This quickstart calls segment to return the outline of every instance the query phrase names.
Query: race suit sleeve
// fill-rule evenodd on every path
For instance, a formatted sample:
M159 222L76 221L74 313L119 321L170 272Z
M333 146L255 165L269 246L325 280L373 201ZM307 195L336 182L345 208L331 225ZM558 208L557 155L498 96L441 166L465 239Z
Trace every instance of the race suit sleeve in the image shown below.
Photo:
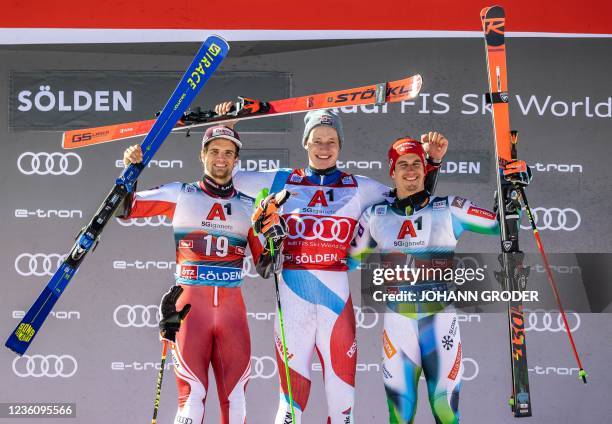
M426 175L424 185L427 192L431 195L433 195L437 184L437 180L441 163L435 164L428 160L426 166Z
M119 217L123 219L155 216L159 215L163 215L172 220L177 202L184 183L174 182L153 189L137 192L131 195L131 205L125 213Z
M269 171L238 171L233 174L233 180L235 188L239 191L253 198L257 198L261 190L266 189L270 189L279 170L271 170Z
M251 253L253 258L253 262L256 266L259 263L263 249L265 241L264 235L260 234L256 235L253 229L254 228L250 228L247 237L248 245L251 251Z
M358 198L360 202L360 208L362 212L364 211L373 205L381 202L389 198L391 189L387 186L365 176L355 175L358 186L358 191L359 195Z
M363 212L356 227L348 252L348 266L350 271L355 270L364 259L376 248L377 244L373 237L372 237L370 224L372 207L370 207Z
M450 205L450 209L452 218L452 225L455 238L458 239L464 231L470 231L483 234L494 235L499 233L499 225L496 214L486 209L480 208L475 205L469 200L459 197L453 196L449 196L448 200Z

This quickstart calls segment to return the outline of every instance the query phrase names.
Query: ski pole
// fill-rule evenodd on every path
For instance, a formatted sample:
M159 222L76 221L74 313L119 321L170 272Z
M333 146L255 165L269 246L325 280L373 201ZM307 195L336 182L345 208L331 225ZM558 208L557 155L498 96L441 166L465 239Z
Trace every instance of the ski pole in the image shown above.
M153 416L151 424L156 424L157 420L157 416L159 407L164 370L167 353L167 347L168 343L165 339L162 342L162 351L160 369L158 375L156 387L156 392L154 404Z
M291 410L292 422L295 423L295 413L293 401L292 389L290 377L290 373L288 365L288 356L287 352L283 318L280 298L278 276L278 272L276 269L274 273L276 296L278 313L281 332L281 338L283 353L284 364L286 380L288 391L290 407ZM274 247L271 239L269 243L271 255L274 263L274 254L275 256Z
M538 249L542 257L545 267L547 275L563 320L564 326L568 335L569 341L579 369L579 376L586 385L586 381L587 374L582 365L577 349L575 345L570 327L568 324L565 311L562 305L555 280L544 249L534 217L523 188L515 185L519 192L523 200L528 217L531 225Z

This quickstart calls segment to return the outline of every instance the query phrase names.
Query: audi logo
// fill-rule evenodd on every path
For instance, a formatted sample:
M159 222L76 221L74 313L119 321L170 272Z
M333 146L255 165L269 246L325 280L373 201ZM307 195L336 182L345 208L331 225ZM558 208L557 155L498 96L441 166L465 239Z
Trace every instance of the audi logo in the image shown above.
M539 309L535 310L529 310L525 309L526 318L525 329L527 331L544 332L566 332L566 331L562 316L560 312L552 312ZM567 312L566 315L571 332L575 332L581 326L581 317L575 312ZM573 320L569 318L573 316ZM572 321L574 322L572 327Z
M38 253L33 254L29 253L21 253L15 260L15 269L18 274L22 276L52 276L53 274L59 267L65 258L64 255L53 253L50 254Z
M131 226L142 227L147 226L158 227L160 226L171 227L172 225L171 221L167 219L167 217L163 215L158 216L141 218L133 218L125 220L117 218L116 217L116 221L122 226L127 227Z
M347 242L352 235L353 224L351 220L346 218L309 216L291 215L285 219L288 227L288 238L292 239L315 240L327 242L334 241L341 243Z
M256 273L256 269L252 255L249 255L244 257L243 264L243 276L248 277L254 278L259 276L257 272Z
M581 225L581 217L578 211L572 208L551 208L547 209L545 208L537 207L532 209L533 217L536 224L541 231L546 229L554 231L562 230L569 231L574 231ZM521 225L521 229L528 229L532 227L529 225Z
M463 381L469 381L473 380L478 376L479 372L479 366L475 359L466 357L462 359L463 369L462 377L461 377ZM472 364L470 365L473 366L473 372L472 372L468 374L466 371L466 363Z
M78 154L71 152L66 153L56 152L49 153L45 152L34 153L32 152L24 152L17 158L17 165L20 172L26 175L74 175L81 171L82 165L82 160Z
M353 306L355 314L356 327L359 328L369 329L374 327L378 322L379 316L375 309L369 306L365 306L361 307Z
M116 325L122 328L134 327L139 328L148 327L153 328L158 326L160 319L161 319L158 305L125 305L119 305L114 311L113 318Z
M37 378L44 377L56 378L54 377L69 378L76 374L78 367L77 359L70 355L37 355L25 355L16 357L13 361L12 365L13 371L17 376L22 378L31 377Z
M255 357L257 356L251 356L251 379L255 379L259 378L264 379L271 379L276 375L277 371L277 364L275 359L269 356Z

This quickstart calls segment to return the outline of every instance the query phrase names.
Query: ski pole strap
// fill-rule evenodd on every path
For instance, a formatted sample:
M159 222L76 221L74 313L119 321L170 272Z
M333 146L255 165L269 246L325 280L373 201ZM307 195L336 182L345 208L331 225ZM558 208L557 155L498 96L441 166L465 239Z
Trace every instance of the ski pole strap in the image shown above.
M487 104L502 103L508 103L509 99L508 94L507 92L495 92L493 93L485 93L485 100Z

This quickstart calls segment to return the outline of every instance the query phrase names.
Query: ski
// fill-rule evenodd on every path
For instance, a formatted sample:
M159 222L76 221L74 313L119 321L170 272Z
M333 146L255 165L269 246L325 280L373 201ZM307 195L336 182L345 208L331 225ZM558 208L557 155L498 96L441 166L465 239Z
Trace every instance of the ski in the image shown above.
M102 231L123 199L131 191L137 179L196 96L227 55L229 47L225 40L217 36L211 36L204 42L156 120L155 120L142 144L143 162L136 165L132 164L124 170L90 222L78 234L75 242L67 256L24 317L9 337L5 345L19 355L24 354L55 304L75 274L88 252L94 250L98 242Z
M422 78L419 74L398 80L343 90L265 102L247 98L240 97L229 114L220 116L213 111L202 111L198 108L192 111L185 112L181 119L171 131L186 130L213 124L245 119L252 119L267 116L275 116L321 109L374 104L380 104L410 100L414 98L419 94L422 84ZM67 131L63 133L62 144L63 149L71 149L147 135L156 120L143 120L134 122L83 129Z
M518 237L520 212L511 200L520 197L519 191L503 178L503 172L507 164L517 159L516 144L516 132L510 130L505 42L505 16L504 9L498 5L481 10L482 27L484 32L489 84L488 102L492 104L492 114L498 170L496 178L497 196L497 208L500 220L501 252L499 259L502 270L499 276L504 290L525 290L527 281L527 271L523 265L523 254L520 250ZM530 396L523 306L521 302L511 301L508 305L508 313L512 384L512 392L509 402L515 417L527 417L532 415L532 405Z

